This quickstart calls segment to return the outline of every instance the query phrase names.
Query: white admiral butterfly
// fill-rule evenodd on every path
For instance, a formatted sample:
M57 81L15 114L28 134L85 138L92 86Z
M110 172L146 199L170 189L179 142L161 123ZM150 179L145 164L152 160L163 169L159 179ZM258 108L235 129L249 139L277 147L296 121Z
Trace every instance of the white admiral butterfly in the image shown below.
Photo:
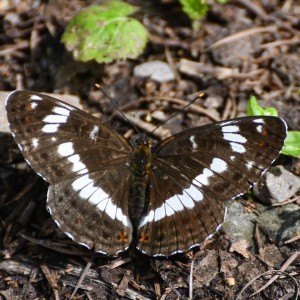
M59 100L42 94L26 91L14 91L7 97L6 108L11 131L25 158L35 171L50 183L47 202L50 213L57 224L68 236L80 244L96 251L112 255L131 246L136 247L149 255L169 255L186 250L201 243L213 233L223 221L225 212L224 201L234 198L248 190L280 154L286 135L286 124L282 119L275 117L243 117L185 130L166 139L152 147L150 139L143 136L138 138L132 147L125 138L93 116Z

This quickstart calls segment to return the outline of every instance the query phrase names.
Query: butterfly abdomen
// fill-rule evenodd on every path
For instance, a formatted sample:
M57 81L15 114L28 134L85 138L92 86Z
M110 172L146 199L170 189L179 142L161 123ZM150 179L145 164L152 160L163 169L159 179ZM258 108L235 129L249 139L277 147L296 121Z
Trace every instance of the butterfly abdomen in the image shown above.
M129 217L131 222L133 226L133 240L137 238L138 234L137 229L145 214L149 206L149 183L151 163L151 147L150 140L142 137L137 139L135 144L133 153L130 165L130 169L132 176L131 185L129 195Z

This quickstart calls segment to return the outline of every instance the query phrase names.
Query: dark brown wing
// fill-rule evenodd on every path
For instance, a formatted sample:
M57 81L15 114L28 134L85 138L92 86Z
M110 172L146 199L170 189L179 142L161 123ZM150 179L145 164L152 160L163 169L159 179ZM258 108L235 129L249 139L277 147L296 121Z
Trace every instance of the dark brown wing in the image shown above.
M102 252L113 254L129 246L131 238L131 226L128 216L128 195L130 176L128 169L129 157L132 150L128 142L120 135L89 114L63 102L45 95L26 91L15 91L8 96L6 106L10 128L26 160L50 185L47 201L50 213L61 229L77 242Z
M278 156L282 148L286 134L286 124L282 119L274 117L245 117L186 130L167 139L153 149L153 168L151 178L151 194L149 211L140 225L141 238L138 248L150 255L167 255L186 250L193 246L198 245L211 235L224 220L224 200L232 199L247 191L252 184L256 182L263 173Z
M96 251L113 255L120 251L124 250L129 246L132 236L131 224L128 217L128 206L129 188L131 175L122 163L121 165L112 167L108 166L102 168L73 180L63 181L54 185L50 185L48 193L48 199L47 201L50 213L57 224L70 238L87 247ZM119 177L122 173L122 178Z

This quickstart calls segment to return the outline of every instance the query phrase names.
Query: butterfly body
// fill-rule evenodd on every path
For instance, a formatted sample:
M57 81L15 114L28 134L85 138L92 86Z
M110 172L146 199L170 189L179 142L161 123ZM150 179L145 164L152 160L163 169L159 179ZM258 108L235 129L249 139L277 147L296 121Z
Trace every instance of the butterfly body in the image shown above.
M25 158L35 171L50 183L47 199L47 205L52 217L59 227L73 240L95 251L113 255L126 249L131 245L150 255L168 255L184 251L199 244L212 235L224 220L225 208L224 201L232 199L245 192L254 184L278 156L282 148L286 133L286 124L282 119L274 117L247 117L234 119L185 130L166 139L152 147L151 141L145 135L138 138L133 146L122 136L99 120L83 111L49 96L29 91L15 91L8 96L6 106L8 119L12 133Z
M131 181L130 191L129 196L129 217L133 226L133 234L134 239L135 243L139 237L138 227L146 213L149 206L150 175L151 167L151 159L152 155L151 150L151 142L149 138L144 137L140 137L136 139L133 149L133 151L130 163ZM146 238L144 235L142 241Z

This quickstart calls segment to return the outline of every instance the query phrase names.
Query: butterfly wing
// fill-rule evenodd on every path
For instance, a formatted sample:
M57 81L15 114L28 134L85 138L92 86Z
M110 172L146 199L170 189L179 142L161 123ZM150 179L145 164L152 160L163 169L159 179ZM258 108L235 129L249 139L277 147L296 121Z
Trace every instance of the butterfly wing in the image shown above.
M61 229L75 241L95 250L109 254L113 254L129 246L131 239L131 226L128 216L128 188L131 174L128 169L129 155L132 150L130 144L121 135L107 127L96 118L70 105L51 97L42 94L26 91L14 91L8 96L6 104L7 114L11 130L25 158L35 171L50 183L47 200L47 205L53 218Z
M150 204L149 210L140 225L141 238L138 248L150 255L169 255L189 248L198 245L212 234L224 220L225 209L223 201L231 199L247 191L259 178L278 156L282 148L286 133L286 124L282 119L274 117L245 117L185 130L163 141L153 149Z

